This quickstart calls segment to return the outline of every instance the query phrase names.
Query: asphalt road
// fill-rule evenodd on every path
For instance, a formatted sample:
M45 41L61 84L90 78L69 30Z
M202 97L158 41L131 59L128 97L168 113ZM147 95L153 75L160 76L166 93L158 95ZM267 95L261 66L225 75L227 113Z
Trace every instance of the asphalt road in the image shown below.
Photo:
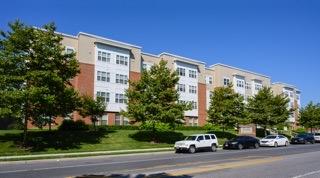
M252 149L244 150L226 150L215 152L204 152L193 154L175 154L172 152L149 154L144 154L109 156L105 156L82 158L73 158L58 160L21 161L15 162L0 162L0 177L6 178L15 177L13 178L24 177L90 177L113 177L128 178L132 177L136 178L145 177L173 177L177 178L206 177L210 178L215 177L228 178L233 177L242 178L253 178L257 177L262 178L285 178L289 177L302 178L320 177L320 144L308 145L290 145L289 147L269 148Z

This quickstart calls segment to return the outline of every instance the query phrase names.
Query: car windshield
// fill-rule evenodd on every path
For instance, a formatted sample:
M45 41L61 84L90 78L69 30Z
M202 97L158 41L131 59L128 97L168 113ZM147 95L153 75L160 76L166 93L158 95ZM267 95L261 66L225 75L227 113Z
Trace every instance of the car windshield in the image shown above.
M275 136L268 136L263 139L275 139L277 137Z
M320 136L320 133L316 133L313 135L317 136Z
M188 136L188 138L187 136L185 140L194 140L198 137L196 136Z

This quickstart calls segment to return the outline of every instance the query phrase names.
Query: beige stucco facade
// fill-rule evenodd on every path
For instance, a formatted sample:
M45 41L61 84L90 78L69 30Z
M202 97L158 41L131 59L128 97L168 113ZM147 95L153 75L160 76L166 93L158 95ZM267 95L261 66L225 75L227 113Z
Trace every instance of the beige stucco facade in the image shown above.
M290 84L279 82L274 82L276 83L272 83L272 89L274 93L278 95L279 94L284 95L289 99L289 103L288 108L292 110L292 115L291 113L287 121L291 127L296 128L299 121L299 114L301 106L300 98L301 96L301 91L296 87Z

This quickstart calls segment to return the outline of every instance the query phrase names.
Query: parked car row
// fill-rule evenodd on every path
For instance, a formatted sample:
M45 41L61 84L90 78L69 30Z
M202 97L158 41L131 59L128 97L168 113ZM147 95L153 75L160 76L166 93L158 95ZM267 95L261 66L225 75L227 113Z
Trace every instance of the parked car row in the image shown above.
M238 136L225 142L223 145L223 149L239 149L239 150L247 148L253 148L257 149L261 146L271 147L288 146L289 143L294 144L298 144L300 143L305 144L309 143L313 144L316 142L320 142L320 133L301 133L303 134L298 134L289 141L289 139L282 135L269 135L259 140L258 138L250 136ZM215 134L195 134L190 136L186 137L186 139L181 141L177 141L174 146L176 153L179 152L186 151L190 153L194 153L200 150L207 150L215 152L219 146L218 139Z

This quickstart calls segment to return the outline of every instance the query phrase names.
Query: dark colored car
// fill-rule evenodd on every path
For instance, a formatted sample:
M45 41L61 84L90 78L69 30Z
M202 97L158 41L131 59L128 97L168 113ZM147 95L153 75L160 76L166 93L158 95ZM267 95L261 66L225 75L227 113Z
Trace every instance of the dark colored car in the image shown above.
M237 136L237 137L232 139L225 142L223 146L223 149L238 149L240 150L244 148L250 148L252 147L258 149L260 145L259 146L260 141L256 138L251 136Z
M305 144L310 143L314 144L315 143L315 139L313 134L307 133L302 133L295 136L295 137L291 139L291 144Z

